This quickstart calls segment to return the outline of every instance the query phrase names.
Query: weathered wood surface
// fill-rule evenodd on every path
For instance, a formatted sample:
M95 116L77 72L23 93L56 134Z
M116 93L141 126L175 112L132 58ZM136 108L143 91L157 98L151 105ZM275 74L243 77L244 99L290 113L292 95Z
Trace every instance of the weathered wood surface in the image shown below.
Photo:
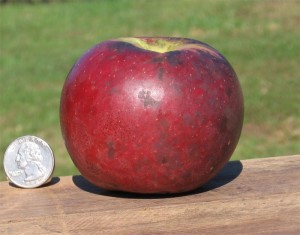
M289 156L230 162L218 176L202 188L191 193L173 196L151 196L120 193L111 193L103 191L91 185L80 176L57 177L47 186L35 189L22 189L14 187L7 182L0 182L0 234L155 234L300 234L300 155L295 156Z

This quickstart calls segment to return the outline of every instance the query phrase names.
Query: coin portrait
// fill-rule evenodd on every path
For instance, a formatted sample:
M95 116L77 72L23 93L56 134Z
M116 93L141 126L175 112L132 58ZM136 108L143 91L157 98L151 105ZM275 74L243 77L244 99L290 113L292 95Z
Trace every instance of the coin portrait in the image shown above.
M41 151L38 145L33 142L24 142L19 149L18 152L17 156L15 160L19 169L23 169L25 173L26 177L24 180L27 181L36 180L44 176L46 169L42 164L43 157L41 153Z
M43 184L49 180L53 172L54 166L54 157L52 151L50 147L46 142L39 138L34 136L25 136L17 139L10 144L5 153L4 158L4 169L8 179L17 186L25 188L32 188L37 187Z

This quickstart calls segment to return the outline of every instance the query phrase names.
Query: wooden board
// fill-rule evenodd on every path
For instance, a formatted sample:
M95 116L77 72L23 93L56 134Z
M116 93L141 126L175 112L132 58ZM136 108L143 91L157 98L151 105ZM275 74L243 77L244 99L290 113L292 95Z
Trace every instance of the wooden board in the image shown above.
M300 234L300 155L229 162L219 175L202 188L190 193L173 196L156 196L106 192L91 185L80 176L55 177L50 184L44 187L35 189L22 189L14 187L7 182L0 182L0 234Z

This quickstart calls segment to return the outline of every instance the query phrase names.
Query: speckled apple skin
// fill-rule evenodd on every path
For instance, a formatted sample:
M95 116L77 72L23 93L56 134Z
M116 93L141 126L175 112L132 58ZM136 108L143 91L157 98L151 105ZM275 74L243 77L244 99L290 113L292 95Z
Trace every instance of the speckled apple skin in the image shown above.
M89 50L77 61L67 76L61 95L60 117L62 132L66 147L74 163L84 177L93 184L105 189L142 193L178 193L196 189L214 177L229 160L239 140L243 122L243 98L240 84L234 71L228 62L218 51L203 43L192 39L174 38L164 38L164 40L173 41L179 40L190 45L194 44L200 46L163 53L145 50L126 42L111 40L100 43ZM143 38L150 42L157 39Z

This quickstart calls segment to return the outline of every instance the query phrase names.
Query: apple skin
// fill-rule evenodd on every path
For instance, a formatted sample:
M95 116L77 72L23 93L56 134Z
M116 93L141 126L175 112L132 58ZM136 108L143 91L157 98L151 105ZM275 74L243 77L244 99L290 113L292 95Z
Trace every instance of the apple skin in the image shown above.
M215 49L201 42L185 38L138 38L150 45L160 40L171 45L180 42L183 48L162 53L144 49L123 40L109 40L101 43L88 50L75 64L67 76L61 95L60 118L62 132L66 147L74 163L84 177L93 184L104 189L140 193L177 193L193 190L203 185L216 175L229 160L238 142L242 130L244 109L242 91L237 76L228 61Z

